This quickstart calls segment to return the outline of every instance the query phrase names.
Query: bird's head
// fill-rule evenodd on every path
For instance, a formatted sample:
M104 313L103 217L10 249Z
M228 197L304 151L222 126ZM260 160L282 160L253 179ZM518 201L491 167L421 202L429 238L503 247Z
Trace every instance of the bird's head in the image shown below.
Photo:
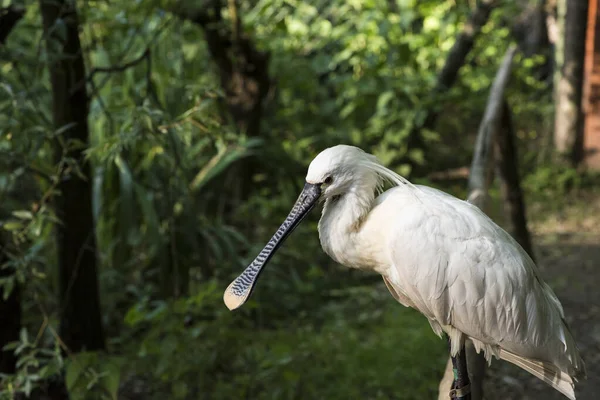
M342 195L350 191L365 188L372 191L379 186L386 172L393 173L381 165L375 157L356 147L343 145L339 145L322 151L310 164L306 178L306 183L298 199L287 217L280 227L256 258L229 286L224 293L224 302L229 309L234 309L240 307L250 295L263 268L278 248L289 235L320 200Z
M327 149L318 154L309 166L306 178L306 184L319 186L321 193L321 197L325 199L335 196L343 195L353 187L364 184L373 187L377 186L380 181L378 174L371 166L374 164L379 165L375 157L354 146L343 145L339 145Z

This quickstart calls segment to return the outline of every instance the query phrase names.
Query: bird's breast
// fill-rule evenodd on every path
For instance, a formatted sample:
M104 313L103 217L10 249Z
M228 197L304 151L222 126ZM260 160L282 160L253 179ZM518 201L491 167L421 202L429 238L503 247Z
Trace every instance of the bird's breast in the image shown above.
M365 270L369 270L384 274L390 266L389 254L384 245L388 242L387 237L388 229L383 229L387 225L378 225L377 221L382 218L373 218L373 200L362 199L358 196L345 195L334 201L327 200L319 224L319 235L323 250L335 261L347 267Z
M389 267L389 264L380 258L384 252L382 248L384 241L372 241L373 237L365 234L359 230L357 231L343 227L336 228L334 224L319 223L319 233L321 245L324 251L336 262L350 268L374 271L382 273Z
M325 253L329 255L332 259L338 263L351 268L360 268L357 258L358 258L355 250L354 239L350 233L346 232L341 232L326 224L320 224L319 229L319 234L321 245Z

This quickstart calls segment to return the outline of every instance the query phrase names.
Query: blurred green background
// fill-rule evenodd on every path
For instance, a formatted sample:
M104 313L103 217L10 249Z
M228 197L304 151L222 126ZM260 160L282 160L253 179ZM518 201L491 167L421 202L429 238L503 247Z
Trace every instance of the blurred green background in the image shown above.
M435 399L447 356L446 343L435 336L424 318L394 302L379 277L340 268L321 251L316 228L319 213L315 211L278 252L247 305L232 314L222 303L223 289L255 256L288 213L301 188L308 162L324 148L341 143L356 145L378 156L385 165L419 183L434 185L462 198L466 195L466 174L440 180L435 173L469 166L476 135L496 71L509 45L519 46L506 96L513 114L520 168L533 235L555 244L567 225L587 238L598 233L585 208L598 203L597 176L556 151L554 140L556 78L560 80L560 53L545 24L548 19L560 22L561 1L391 0L260 0L40 1L2 0L0 62L0 205L2 253L0 318L2 323L1 398L144 399ZM459 42L468 45L453 74L442 75L452 50ZM490 213L503 224L502 207L494 185ZM74 92L88 97L89 109L68 101ZM79 263L83 247L97 256ZM74 269L61 254L67 252L78 260ZM20 16L9 29L10 12Z

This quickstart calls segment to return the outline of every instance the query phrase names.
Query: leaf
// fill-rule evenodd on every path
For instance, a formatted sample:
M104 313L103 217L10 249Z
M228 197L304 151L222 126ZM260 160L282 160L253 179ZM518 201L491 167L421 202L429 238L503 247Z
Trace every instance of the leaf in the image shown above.
M23 224L21 222L17 221L9 221L3 224L3 228L8 231L14 231L19 230L23 228Z
M27 329L23 327L20 331L20 339L21 343L28 343L28 334Z
M196 191L200 189L216 176L225 170L229 166L241 158L249 154L247 147L235 146L227 147L219 151L197 174L190 185L191 191Z
M220 228L222 229L231 236L231 237L244 246L248 246L250 245L247 239L247 238L234 228L229 226L224 225Z
M106 357L103 363L103 371L105 374L102 379L103 386L111 396L113 400L118 400L118 392L121 374L121 369L124 362L124 358L116 356L112 356L110 357Z
M25 381L24 390L24 391L27 397L29 397L31 393L33 388L32 385L32 381L28 379Z
M57 18L54 23L53 27L52 28L52 33L60 39L61 43L66 43L68 34L68 28L65 22L62 18Z
M14 289L15 283L14 275L7 278L3 278L1 281L3 292L3 299L4 301L8 300L9 297Z
M66 365L66 370L65 383L70 396L73 399L86 399L87 386L96 379L98 374L94 372L93 368L98 365L99 357L99 353L95 352L82 352L71 356ZM90 372L86 375L86 370L91 370ZM89 378L85 379L87 375Z
M12 342L10 342L2 347L2 350L5 351L15 350L20 344L20 342L16 341Z
M74 392L80 378L85 368L76 362L72 361L67 364L66 370L65 383L68 390L70 394Z
M122 239L128 240L130 231L134 228L134 220L133 216L134 212L133 180L131 172L125 160L119 154L115 159L115 165L117 166L119 173L119 185L120 191L119 195L120 213L119 226L121 230Z
M59 128L54 131L53 134L55 136L63 135L66 131L76 126L77 124L76 122L72 122L67 124L66 124Z
M385 113L385 109L388 104L394 97L394 92L390 90L388 90L381 94L378 99L377 106L377 111L380 113Z
M140 308L139 304L130 308L126 314L124 320L127 325L132 327L133 326L144 320L145 317L144 310Z
M134 185L137 202L141 209L141 214L146 225L146 230L148 241L152 244L156 246L160 245L161 241L160 224L160 220L153 203L153 196L152 192L148 192L144 187L136 183Z
M96 221L99 220L102 206L103 194L103 189L104 177L106 169L105 167L99 167L95 169L93 181L93 187L92 194L93 192L92 202L92 206L94 218Z
M212 255L217 261L221 261L223 258L223 250L220 245L212 228L208 227L199 230L199 234L200 233L211 250Z
M29 220L33 218L33 213L27 210L18 210L12 212L13 215L18 218L21 219Z

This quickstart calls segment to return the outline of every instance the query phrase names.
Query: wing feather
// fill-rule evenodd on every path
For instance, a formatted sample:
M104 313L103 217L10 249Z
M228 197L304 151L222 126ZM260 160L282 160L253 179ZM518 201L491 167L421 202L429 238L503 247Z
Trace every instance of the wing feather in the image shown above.
M388 286L405 295L414 307L449 333L461 332L480 343L480 348L498 354L496 349L504 349L522 357L543 362L550 362L571 375L584 368L573 339L564 322L563 310L558 299L547 284L542 281L533 261L511 236L499 227L474 205L431 188L420 187L420 202L398 190L388 196L379 211L395 217L395 225L388 237L391 266L386 276ZM393 205L393 210L385 208L387 202Z

